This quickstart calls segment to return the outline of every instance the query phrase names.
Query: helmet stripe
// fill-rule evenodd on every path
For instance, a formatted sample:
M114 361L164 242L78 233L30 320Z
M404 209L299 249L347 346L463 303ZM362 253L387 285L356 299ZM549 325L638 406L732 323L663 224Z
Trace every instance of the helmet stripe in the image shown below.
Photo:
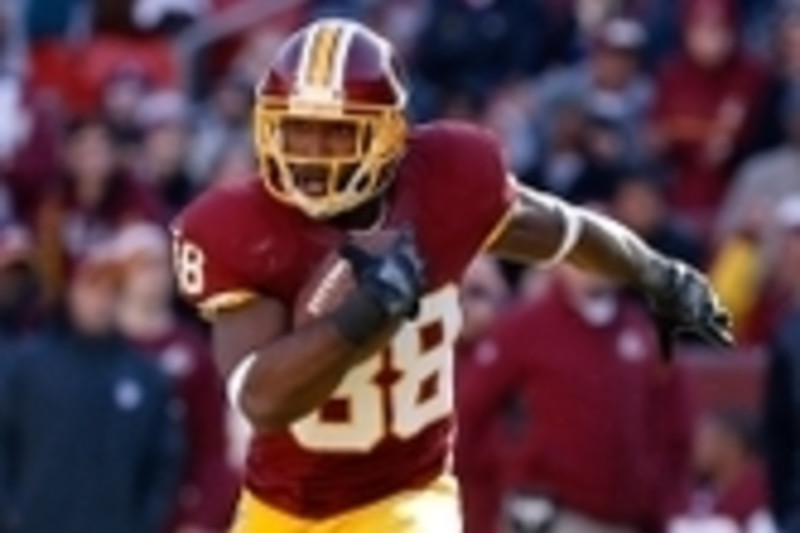
M342 30L341 25L323 25L313 35L313 41L311 45L309 57L309 66L307 72L307 82L309 86L329 88L333 80L334 74L334 62Z
M342 27L341 35L338 39L338 44L336 52L334 55L332 87L336 94L344 95L345 91L344 83L345 71L345 66L355 30L355 25L351 23L345 23Z

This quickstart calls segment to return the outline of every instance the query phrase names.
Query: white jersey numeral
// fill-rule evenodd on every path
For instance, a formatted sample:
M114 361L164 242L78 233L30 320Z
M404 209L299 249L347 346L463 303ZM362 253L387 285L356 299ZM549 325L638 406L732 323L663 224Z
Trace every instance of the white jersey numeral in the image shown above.
M206 260L205 255L201 249L193 243L184 239L178 233L173 233L173 246L172 248L174 269L180 291L187 296L197 296L201 294L205 288L205 276L204 271Z
M461 314L456 286L448 286L422 300L419 317L399 330L386 348L388 357L384 358L377 354L350 371L336 390L327 404L293 425L292 431L299 444L310 450L328 452L368 452L390 434L402 439L409 439L450 413L453 407L453 348L461 323ZM375 381L383 368L385 360L400 375L387 390ZM341 416L334 419L326 419L325 410L336 403Z

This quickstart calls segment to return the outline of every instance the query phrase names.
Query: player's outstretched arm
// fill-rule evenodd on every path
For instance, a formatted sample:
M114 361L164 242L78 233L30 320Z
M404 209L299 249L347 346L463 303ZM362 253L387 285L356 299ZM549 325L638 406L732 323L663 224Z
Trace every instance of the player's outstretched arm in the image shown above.
M343 253L352 264L358 286L342 303L330 312L300 326L293 326L289 311L277 299L257 298L241 308L224 312L216 317L213 328L214 352L222 373L227 377L231 402L239 408L258 431L272 431L284 428L316 408L331 395L349 369L381 349L406 317L414 313L422 290L422 265L418 258L413 240L403 235L385 254L375 256L348 246Z
M657 253L625 227L606 216L564 202L552 196L517 185L517 199L508 223L491 244L490 250L504 258L530 263L552 264L563 260L624 283L633 285L644 291L661 321L673 331L692 330L713 344L728 345L732 343L729 314L721 306L713 290L703 275L686 264Z

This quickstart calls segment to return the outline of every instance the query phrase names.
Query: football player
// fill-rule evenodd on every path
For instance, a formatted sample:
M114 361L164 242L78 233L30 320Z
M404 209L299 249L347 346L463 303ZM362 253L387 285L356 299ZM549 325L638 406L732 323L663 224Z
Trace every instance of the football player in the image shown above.
M460 529L456 488L449 472L449 449L452 437L452 348L461 321L456 284L471 259L482 250L525 263L553 264L563 260L636 286L648 296L659 316L676 330L689 329L719 344L731 343L727 316L704 278L691 268L656 253L616 222L518 185L503 166L500 149L490 134L468 124L444 121L410 128L404 116L408 96L406 82L389 43L359 23L339 19L321 19L289 36L257 87L253 127L260 167L259 180L209 189L181 214L174 226L176 269L182 292L212 320L215 358L228 384L230 399L254 428L235 533L457 533ZM318 269L337 253L349 266L350 282L324 274L316 293L322 303L315 309L299 309ZM364 244L371 234L392 237L378 249Z

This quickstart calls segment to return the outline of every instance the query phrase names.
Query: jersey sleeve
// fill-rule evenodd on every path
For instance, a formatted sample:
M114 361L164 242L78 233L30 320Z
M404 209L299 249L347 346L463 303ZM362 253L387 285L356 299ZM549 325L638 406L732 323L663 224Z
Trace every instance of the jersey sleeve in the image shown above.
M218 209L214 209L214 204L201 197L198 203L190 205L174 222L171 229L173 244L173 267L180 296L196 307L204 317L211 318L219 312L240 306L256 297L256 290L248 284L236 263L235 258L239 255L233 250L231 238L221 233L221 225L217 222L222 213Z

